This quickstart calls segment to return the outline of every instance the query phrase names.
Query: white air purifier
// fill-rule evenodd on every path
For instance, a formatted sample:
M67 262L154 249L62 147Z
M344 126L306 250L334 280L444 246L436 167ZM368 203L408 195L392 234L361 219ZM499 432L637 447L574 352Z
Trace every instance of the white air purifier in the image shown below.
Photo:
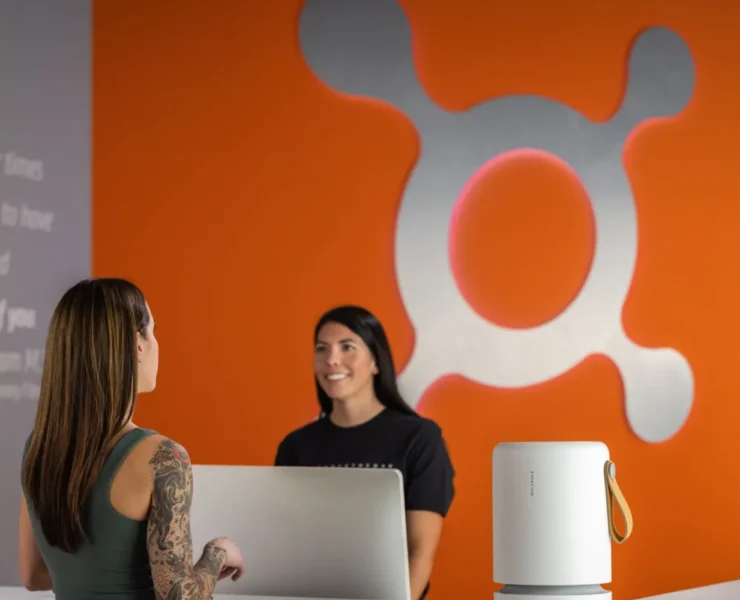
M615 468L605 444L598 442L532 442L498 444L493 451L493 494L494 582L505 586L493 596L495 600L611 600L611 592L601 586L611 582L611 544L624 542L631 533L633 518L615 480ZM613 521L613 507L615 502L622 512L626 526L623 534L618 533Z

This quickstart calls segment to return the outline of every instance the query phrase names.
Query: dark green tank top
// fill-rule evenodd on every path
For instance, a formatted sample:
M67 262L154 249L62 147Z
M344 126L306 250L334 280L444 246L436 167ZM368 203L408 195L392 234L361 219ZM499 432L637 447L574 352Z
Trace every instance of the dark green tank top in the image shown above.
M156 432L149 430L135 429L122 436L110 454L93 489L86 517L87 531L90 541L82 545L75 554L70 554L48 545L31 506L28 507L36 543L51 575L56 600L156 600L148 557L146 539L147 523L133 520L122 515L114 509L110 501L110 488L116 472L133 447L144 438Z

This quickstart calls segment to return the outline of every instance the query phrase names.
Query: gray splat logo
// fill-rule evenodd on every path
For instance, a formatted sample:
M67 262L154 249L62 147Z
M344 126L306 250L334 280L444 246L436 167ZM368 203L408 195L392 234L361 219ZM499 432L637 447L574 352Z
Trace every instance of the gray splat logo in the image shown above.
M637 217L630 186L621 160L625 141L636 126L648 118L675 116L690 101L695 80L693 59L686 44L672 30L656 27L642 32L631 49L627 89L618 112L606 123L592 123L567 106L541 96L515 95L489 100L461 114L443 111L426 96L416 76L412 56L412 39L405 13L394 0L307 0L300 19L300 45L308 64L322 81L339 92L380 99L405 114L415 124L421 140L421 153L403 194L395 239L396 273L402 298L416 332L416 345L410 362L400 379L407 400L415 406L428 386L443 375L456 373L482 384L504 388L525 387L547 381L571 369L589 355L602 352L617 365L623 381L626 415L634 434L648 442L663 442L680 430L690 413L694 394L693 371L685 358L673 348L644 348L629 339L622 326L621 313L632 279L638 250ZM589 275L578 295L562 313L548 323L528 329L510 329L484 320L465 302L454 280L447 248L450 222L458 196L475 173L494 156L522 148L540 149L566 161L579 176L591 199L596 229L596 245Z

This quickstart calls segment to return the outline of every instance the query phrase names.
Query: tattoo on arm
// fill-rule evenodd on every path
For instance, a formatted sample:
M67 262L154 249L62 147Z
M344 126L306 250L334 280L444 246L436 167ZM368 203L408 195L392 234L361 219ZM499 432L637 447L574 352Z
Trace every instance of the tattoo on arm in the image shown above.
M225 551L212 544L207 545L200 560L194 565L190 521L193 483L191 462L185 450L170 440L164 440L159 444L150 464L154 485L151 509L148 519L147 536L148 553L157 600L199 600L210 597L225 561Z

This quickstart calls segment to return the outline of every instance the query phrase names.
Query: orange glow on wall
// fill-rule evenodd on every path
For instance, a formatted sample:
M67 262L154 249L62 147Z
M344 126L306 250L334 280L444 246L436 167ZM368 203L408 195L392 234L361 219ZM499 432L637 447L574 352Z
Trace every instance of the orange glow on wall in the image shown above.
M414 126L390 106L340 96L322 85L303 62L296 41L299 0L277 2L100 0L95 3L94 174L94 273L132 277L144 287L157 320L161 347L159 390L139 402L137 421L183 442L198 463L267 464L284 434L317 415L312 376L312 329L317 316L331 305L352 301L372 309L386 325L400 369L407 363L415 341L394 277L393 236L402 189L420 151ZM633 538L613 550L615 599L622 600L739 578L736 457L740 452L737 354L740 335L740 179L737 116L740 10L729 2L561 2L497 3L480 0L402 0L413 29L418 73L428 95L447 110L461 110L489 98L512 93L533 93L556 99L596 121L606 120L618 106L625 85L627 52L636 35L648 25L669 25L685 39L696 62L696 89L691 103L677 118L647 123L634 132L623 154L639 216L639 256L622 323L632 339L645 346L671 346L688 358L695 378L695 404L687 424L673 439L661 444L644 444L626 426L620 376L610 360L595 355L554 381L519 390L489 389L452 376L440 380L425 394L420 410L442 426L456 466L458 495L446 523L433 580L432 600L492 598L491 451L499 440L598 439L608 444L636 521ZM451 251L464 293L482 316L513 326L527 326L554 317L578 290L590 261L594 235L586 194L565 170L536 155L513 157L495 166L463 198Z

